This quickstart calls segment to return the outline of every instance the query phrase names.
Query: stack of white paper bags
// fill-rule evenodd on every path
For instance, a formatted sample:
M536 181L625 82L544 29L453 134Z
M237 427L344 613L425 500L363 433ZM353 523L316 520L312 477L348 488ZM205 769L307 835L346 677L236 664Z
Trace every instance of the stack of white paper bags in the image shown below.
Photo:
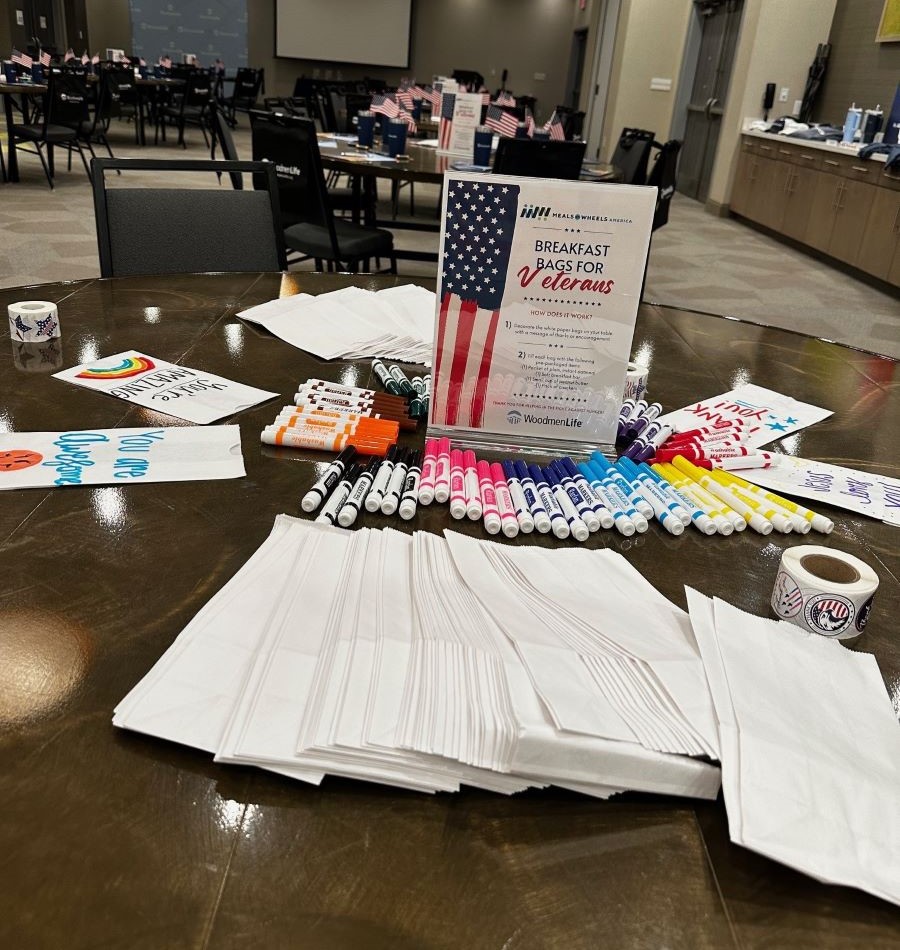
M702 654L718 720L724 795L732 840L826 882L858 887L900 905L900 726L874 657L784 622L751 616L720 600L713 601L688 588L690 618Z
M323 359L357 359L378 357L410 363L429 363L431 359L435 310L435 293L416 285L403 285L378 291L349 287L316 296L303 293L273 300L237 313L241 318L260 325L287 342Z
M551 783L600 797L625 789L714 798L719 788L715 716L686 614L664 599L618 555L607 551L551 551L470 540L449 531L446 537L364 529L350 532L280 515L269 538L238 573L195 617L149 674L116 709L114 724L214 752L218 761L252 764L317 784L326 773L427 791L454 791L464 784L507 794Z

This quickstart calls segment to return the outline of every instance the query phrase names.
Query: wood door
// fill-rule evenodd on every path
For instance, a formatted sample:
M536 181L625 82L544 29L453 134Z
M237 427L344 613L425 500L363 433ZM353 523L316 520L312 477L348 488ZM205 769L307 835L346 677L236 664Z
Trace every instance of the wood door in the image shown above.
M874 201L876 191L882 191L878 187L865 182L844 179L837 203L835 215L835 222L828 250L829 254L851 265L856 265L860 257L861 245L866 232L866 226Z
M702 32L691 96L688 105L683 147L680 154L677 190L697 200L706 201L715 156L740 23L743 0L695 0L695 6L701 19Z
M781 229L785 235L799 241L803 241L806 235L818 174L816 170L793 164L787 183L787 190L784 215Z
M857 263L859 268L882 279L888 278L900 245L900 191L895 191L885 188L879 188L872 205L862 242Z
M825 173L819 173L815 184L807 226L803 239L804 243L823 252L828 252L835 220L836 210L842 179L836 175Z

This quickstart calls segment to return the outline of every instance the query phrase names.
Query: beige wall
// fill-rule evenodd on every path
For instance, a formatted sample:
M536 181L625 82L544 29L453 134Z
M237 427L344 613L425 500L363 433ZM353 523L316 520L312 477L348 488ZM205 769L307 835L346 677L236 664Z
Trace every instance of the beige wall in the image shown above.
M102 58L107 48L130 50L132 41L130 12L128 0L86 0L86 8L88 35L91 46L90 54L99 52Z
M620 15L610 86L610 104L603 127L600 150L601 157L607 158L611 155L623 127L643 128L655 132L658 139L665 141L669 136L688 22L692 7L692 0L623 0ZM670 79L672 88L668 91L650 90L650 81L655 77Z
M837 0L745 0L742 23L709 192L711 207L727 204L737 158L740 131L745 117L761 117L763 90L768 81L776 84L776 102L769 117L792 113L794 100L802 98L807 74L818 44L827 41ZM788 101L782 104L777 99L782 87L789 88Z

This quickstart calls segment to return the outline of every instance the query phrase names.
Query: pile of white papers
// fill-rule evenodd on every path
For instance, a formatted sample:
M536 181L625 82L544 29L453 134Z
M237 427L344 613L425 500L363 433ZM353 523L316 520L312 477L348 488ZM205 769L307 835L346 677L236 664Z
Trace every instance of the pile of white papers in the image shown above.
M724 797L732 840L826 882L858 887L900 905L900 727L874 657L849 650L836 641L807 632L792 624L751 616L719 600L714 601L688 589L691 622L702 654L719 724Z
M241 318L259 324L288 343L324 359L356 359L380 357L411 363L430 364L434 329L435 294L419 286L403 285L376 291L350 287L317 296L302 293L273 300L237 313Z
M271 534L238 574L201 610L148 675L115 710L114 724L213 752L218 761L251 764L316 784L327 773L425 791L454 791L464 784L507 794L550 783L602 798L626 789L711 798L720 788L716 719L687 615L662 597L622 557L610 551L556 550L498 545L447 532L446 537L364 529L351 532L280 515Z

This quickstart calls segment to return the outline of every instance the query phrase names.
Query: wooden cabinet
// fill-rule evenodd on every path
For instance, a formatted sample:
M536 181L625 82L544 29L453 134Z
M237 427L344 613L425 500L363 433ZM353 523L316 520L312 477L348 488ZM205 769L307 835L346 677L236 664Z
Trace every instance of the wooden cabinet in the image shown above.
M900 182L885 173L881 163L860 160L854 156L778 142L770 142L744 137L730 202L731 210L737 214L900 287Z

